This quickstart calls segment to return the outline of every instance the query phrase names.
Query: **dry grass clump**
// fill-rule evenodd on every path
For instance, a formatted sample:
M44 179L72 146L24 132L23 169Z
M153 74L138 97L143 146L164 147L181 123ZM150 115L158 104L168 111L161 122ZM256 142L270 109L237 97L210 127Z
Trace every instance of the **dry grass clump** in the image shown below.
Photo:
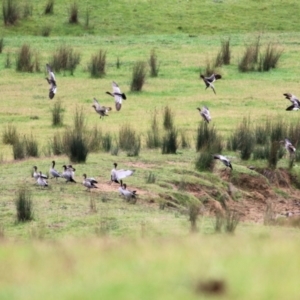
M53 14L54 10L54 0L48 0L44 9L44 13L45 15L49 14Z
M40 71L40 69L39 56L31 50L30 46L27 44L23 44L19 51L17 52L16 59L16 70L22 72L27 72Z
M106 51L104 51L100 49L98 53L94 55L92 55L90 62L88 66L88 69L91 75L91 77L97 78L101 78L105 76L106 72L105 70L106 68Z
M138 156L141 148L141 140L140 136L136 132L129 124L126 124L120 128L119 133L119 146L122 150L126 151L128 156Z
M143 86L145 82L146 76L146 63L142 61L137 61L133 67L132 77L130 90L134 92L142 91Z
M73 48L65 45L61 45L61 46L57 48L53 54L49 64L52 66L53 70L57 72L64 71L69 71L72 76L77 66L80 62L81 57L80 53L76 52Z
M18 2L14 0L3 0L2 4L2 8L4 25L13 25L17 22L20 17L20 9L18 5Z
M16 212L17 212L16 216L17 222L24 222L33 220L34 215L33 212L33 204L31 198L31 194L29 190L25 187L21 186L23 187L20 187L17 193L17 196L15 200Z
M154 111L151 123L151 129L147 131L146 142L147 147L151 149L155 148L159 148L161 145L161 138L158 121L157 118L157 113L158 112Z
M17 141L19 136L17 130L16 126L10 123L8 123L4 129L2 135L2 141L4 144L8 144L12 145Z
M55 102L52 109L51 108L52 118L52 126L62 126L63 124L63 116L64 110L62 106L60 101L56 101L58 102Z
M1 38L0 41L0 55L3 51L4 45L4 38Z
M69 15L69 23L72 24L78 24L79 20L78 19L78 13L79 11L77 2L74 2L70 4Z
M153 77L157 77L159 72L159 67L157 59L157 56L154 49L151 52L149 61L150 71L150 76Z

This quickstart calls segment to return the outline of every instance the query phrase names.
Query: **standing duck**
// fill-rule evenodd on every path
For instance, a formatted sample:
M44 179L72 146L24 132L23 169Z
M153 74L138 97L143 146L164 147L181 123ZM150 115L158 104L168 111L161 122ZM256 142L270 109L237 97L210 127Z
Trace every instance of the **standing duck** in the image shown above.
M212 88L213 91L216 95L216 93L213 83L217 80L222 78L222 76L218 74L212 74L211 76L207 77L205 77L205 76L201 74L200 76L203 80L206 86L206 90L208 87Z
M133 191L127 190L127 185L121 181L121 187L119 189L119 193L125 197L127 201L131 199L136 199L136 191Z
M37 184L42 187L47 187L48 185L48 184L45 178L42 177L42 172L39 172L37 180Z
M125 94L123 93L121 93L121 91L117 83L113 81L112 84L113 91L112 93L107 91L106 94L110 95L110 96L114 97L115 101L115 106L117 111L121 110L122 102L123 98L125 100L127 99Z
M53 99L55 95L57 90L57 86L54 73L53 72L50 66L48 65L50 64L46 64L46 66L49 76L49 78L46 78L47 81L50 86L49 93L49 98L52 99Z
M66 182L72 182L76 183L76 182L73 177L73 170L72 170L65 165L63 165L63 168L64 170L61 176L62 177L66 179Z
M225 166L230 168L231 170L233 169L231 163L229 159L222 155L216 154L217 155L213 155L214 159L219 159Z
M107 107L103 106L100 105L96 98L92 99L94 100L94 104L91 106L94 107L95 111L100 115L100 119L105 116L108 116L107 112L111 110L111 107Z
M91 188L99 188L94 184L99 183L93 178L87 178L87 175L85 174L83 174L83 177L84 179L82 183L86 188L87 186L87 190L90 191Z
M52 178L56 178L56 181L58 177L61 177L61 174L56 170L55 169L55 162L53 159L52 163L52 167L51 165L49 173L51 174Z
M48 176L44 174L41 174L43 173L37 171L37 166L33 166L33 171L34 169L33 176L36 180L40 177L38 176L41 176L41 178L46 179L48 178Z
M198 109L201 116L202 116L205 122L209 123L211 120L211 118L209 110L205 105L202 109L202 111L198 106L197 111Z
M135 171L136 170L122 170L124 169L117 170L117 163L113 163L114 167L111 171L111 182L121 183L118 181L132 175Z

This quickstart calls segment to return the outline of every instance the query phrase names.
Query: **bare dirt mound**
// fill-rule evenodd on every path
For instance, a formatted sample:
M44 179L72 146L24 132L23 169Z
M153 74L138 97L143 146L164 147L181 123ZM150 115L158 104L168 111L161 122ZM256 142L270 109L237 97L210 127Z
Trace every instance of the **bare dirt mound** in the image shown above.
M285 216L296 213L300 211L300 191L294 188L295 181L288 171L283 169L272 170L266 169L261 169L251 174L244 173L233 176L226 170L220 171L220 176L224 181L228 183L228 187L227 191L222 191L212 188L208 188L204 186L187 184L185 188L189 192L198 198L203 200L203 194L209 197L203 202L209 215L225 209L225 207L239 212L242 221L249 221L263 223L266 212L267 205L271 203L274 210L274 214L278 216Z

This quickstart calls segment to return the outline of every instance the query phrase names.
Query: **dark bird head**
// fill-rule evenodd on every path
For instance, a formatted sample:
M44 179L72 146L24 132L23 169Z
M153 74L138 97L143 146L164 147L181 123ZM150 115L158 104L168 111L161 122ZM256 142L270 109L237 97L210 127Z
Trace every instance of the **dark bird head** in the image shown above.
M117 163L113 163L114 167L116 168L117 167Z
M85 180L87 176L87 175L84 173L83 176Z

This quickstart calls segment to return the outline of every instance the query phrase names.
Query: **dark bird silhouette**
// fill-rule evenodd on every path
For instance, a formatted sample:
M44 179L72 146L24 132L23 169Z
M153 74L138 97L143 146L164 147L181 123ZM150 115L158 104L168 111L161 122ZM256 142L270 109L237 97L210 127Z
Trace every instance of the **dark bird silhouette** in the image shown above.
M54 73L53 72L50 66L48 65L50 64L46 64L46 66L49 76L49 78L46 78L47 81L50 86L49 93L49 98L52 99L53 99L55 95L57 90L57 86Z
M107 91L106 94L110 95L110 96L114 97L115 101L115 106L117 111L119 111L121 109L122 105L122 100L126 100L127 99L125 94L121 92L121 91L117 83L113 81L112 84L113 91L112 93Z
M216 93L213 83L217 80L222 78L222 76L218 74L212 74L211 76L207 77L205 77L205 76L201 74L200 76L203 80L206 86L205 90L206 89L209 87L213 89L212 90L214 91L215 95Z
M197 111L198 109L201 116L202 118L203 116L204 122L205 120L208 124L211 120L211 118L209 110L205 105L202 109L202 111L198 106Z

